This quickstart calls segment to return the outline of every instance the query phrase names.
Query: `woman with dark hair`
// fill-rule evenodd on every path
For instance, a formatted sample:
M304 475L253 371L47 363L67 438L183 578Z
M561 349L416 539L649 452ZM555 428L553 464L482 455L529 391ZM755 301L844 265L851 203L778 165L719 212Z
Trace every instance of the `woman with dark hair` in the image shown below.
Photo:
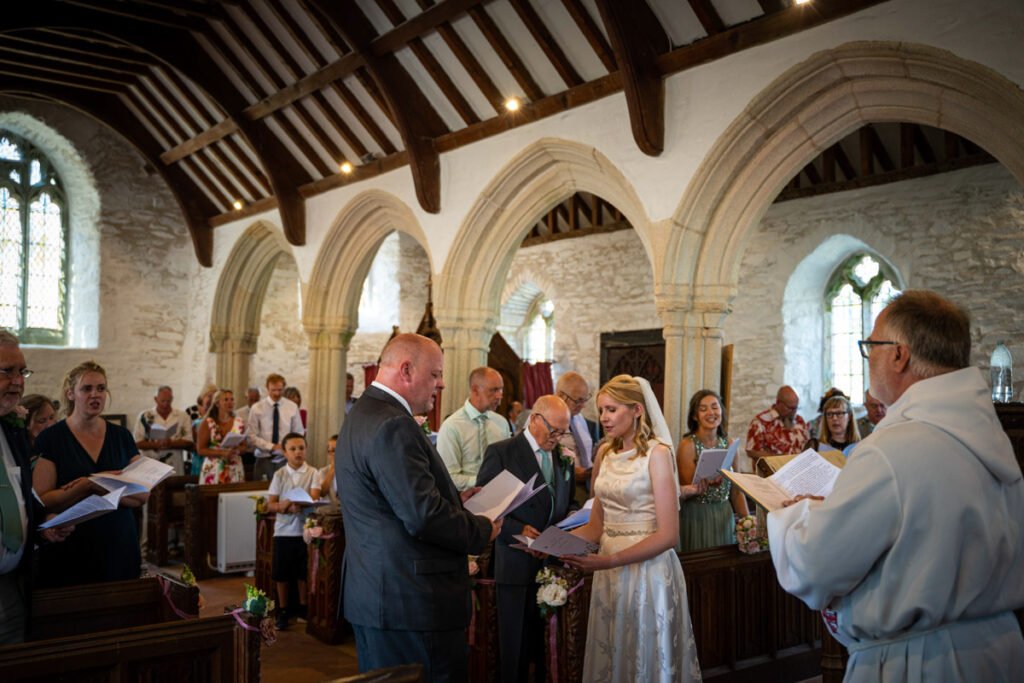
M20 406L26 410L25 423L32 456L32 462L33 468L38 455L35 445L35 439L42 431L56 422L57 414L57 407L52 399L40 394L30 394L22 398Z
M819 451L826 444L837 450L842 451L852 444L859 442L861 438L851 403L844 396L838 395L826 400L823 405L818 430L819 436L810 440L807 447Z
M701 494L686 499L680 510L680 551L689 551L735 543L734 513L741 516L749 514L747 503L742 491L731 486L731 482L720 475L700 482ZM728 441L723 427L724 411L720 397L713 391L704 389L695 393L690 401L687 422L688 431L681 440L676 456L681 487L693 486L693 478L700 455L705 448L728 448Z
M40 456L33 473L33 487L49 511L58 512L95 493L103 495L108 492L88 477L102 472L119 471L140 456L131 432L102 418L109 396L105 370L93 361L85 361L69 371L64 380L63 395L67 417L39 434L35 444ZM76 530L66 542L41 548L39 586L57 586L135 579L141 574L141 557L137 527L132 508L141 507L148 498L148 493L121 496L118 510L76 525Z

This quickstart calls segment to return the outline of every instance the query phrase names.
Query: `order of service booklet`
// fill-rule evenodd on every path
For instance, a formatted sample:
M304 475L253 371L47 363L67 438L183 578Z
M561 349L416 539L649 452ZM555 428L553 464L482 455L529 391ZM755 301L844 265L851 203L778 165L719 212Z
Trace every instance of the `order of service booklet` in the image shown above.
M513 536L520 543L511 545L510 547L538 552L553 556L582 555L592 554L598 552L599 546L553 525L547 528L534 539L521 535Z
M112 491L120 487L125 487L124 495L130 495L148 492L163 480L173 474L174 470L172 466L142 455L119 472L107 471L90 476L90 478L108 491Z
M808 449L791 460L770 477L762 478L754 474L748 474L722 470L722 474L728 478L769 512L782 508L784 502L798 495L815 495L824 497L831 493L835 481L841 470L813 450Z
M702 480L718 476L720 470L730 469L737 453L739 445L739 439L734 439L726 449L714 448L704 448L697 463L692 481L695 484Z
M538 479L535 473L527 483L521 481L508 470L504 470L464 503L464 508L471 513L484 516L493 521L503 517L524 503L547 486L543 481L534 489L534 482Z
M39 525L38 529L46 529L56 527L61 527L80 523L111 512L118 508L120 498L127 488L122 486L103 496L94 494L82 500L43 524Z

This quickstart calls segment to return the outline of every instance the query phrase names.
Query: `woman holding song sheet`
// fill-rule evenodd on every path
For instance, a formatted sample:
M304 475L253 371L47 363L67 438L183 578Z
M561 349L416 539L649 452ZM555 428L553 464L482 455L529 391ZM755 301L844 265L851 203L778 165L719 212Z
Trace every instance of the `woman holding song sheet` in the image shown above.
M40 433L35 442L41 456L33 472L33 487L49 511L58 512L95 493L102 495L108 492L89 477L102 472L119 471L140 456L133 437L127 429L106 421L102 416L108 397L106 372L102 367L90 360L73 368L64 378L63 393L68 417ZM132 508L143 506L149 493L121 496L117 511L80 523L65 543L41 547L39 586L53 586L132 579L140 577L141 563L138 530Z
M584 662L583 681L640 681L661 683L702 679L690 621L683 572L674 548L678 538L679 489L668 428L647 380L619 374L598 392L597 403L606 436L594 464L595 499L588 524L572 532L601 546L598 554L562 557L568 564L594 573Z
M223 445L226 437L231 434L241 435L245 430L245 422L234 415L234 398L232 390L220 389L214 394L209 411L199 426L196 444L198 454L203 457L199 480L200 485L226 484L244 482L245 474L241 456L245 440L229 448Z
M704 389L695 393L690 401L687 422L688 431L682 439L676 456L682 496L685 500L679 513L680 551L689 551L735 543L734 514L745 516L749 514L746 500L741 491L720 475L694 483L694 476L701 454L705 448L728 448L728 441L723 428L724 412L720 397L713 391ZM699 496L686 497L687 487L700 486Z

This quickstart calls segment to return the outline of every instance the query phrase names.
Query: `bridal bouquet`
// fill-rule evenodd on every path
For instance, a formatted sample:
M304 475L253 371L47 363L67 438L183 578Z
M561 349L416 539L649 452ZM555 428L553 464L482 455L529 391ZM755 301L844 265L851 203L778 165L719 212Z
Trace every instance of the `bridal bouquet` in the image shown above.
M537 574L536 581L539 585L536 599L543 618L551 612L567 602L569 588L567 580L546 566Z
M758 519L752 515L747 515L737 519L735 530L738 548L742 552L746 554L754 554L762 552L768 549L768 540L764 528L758 523Z

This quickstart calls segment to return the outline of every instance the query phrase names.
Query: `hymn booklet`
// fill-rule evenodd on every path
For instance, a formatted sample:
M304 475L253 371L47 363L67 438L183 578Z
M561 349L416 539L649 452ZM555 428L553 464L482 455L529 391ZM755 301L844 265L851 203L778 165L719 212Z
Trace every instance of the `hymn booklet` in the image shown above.
M532 540L524 535L518 535L512 536L520 543L511 545L510 547L538 552L558 557L572 555L585 555L595 553L599 550L599 546L584 539L561 529L556 526L550 526Z
M748 474L722 470L722 474L738 486L769 512L782 508L784 501L791 499L798 495L815 495L825 497L830 493L841 469L832 464L812 449L808 449L791 460L770 477L762 478L754 474Z
M118 508L120 498L127 488L122 486L103 496L94 494L82 500L45 523L39 525L38 529L47 529L53 527L62 527L83 522L113 511Z
M308 492L304 489L296 487L287 491L280 496L281 500L295 503L301 507L317 506L316 507L328 505L331 501L323 499L313 500Z
M479 491L464 503L464 508L473 514L484 516L493 521L503 517L524 503L547 486L543 481L534 489L534 483L537 478L536 474L526 483L521 481L508 470L504 470L493 479Z
M119 472L110 471L98 473L89 477L108 491L112 491L120 487L125 487L124 495L130 495L149 492L158 484L174 472L174 467L145 456L140 456Z
M693 476L692 483L696 484L702 480L717 477L720 470L730 469L737 453L739 445L739 439L734 439L727 449L711 448L706 448L702 451Z

